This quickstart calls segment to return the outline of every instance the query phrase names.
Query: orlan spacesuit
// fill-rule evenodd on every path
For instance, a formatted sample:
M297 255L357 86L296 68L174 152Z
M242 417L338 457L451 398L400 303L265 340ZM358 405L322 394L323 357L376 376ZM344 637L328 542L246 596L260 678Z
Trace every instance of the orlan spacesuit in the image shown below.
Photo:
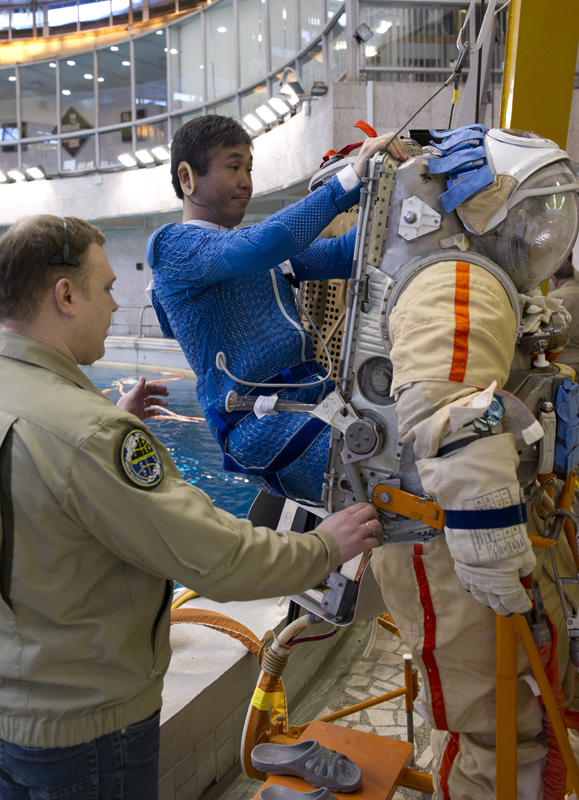
M573 246L578 230L577 178L564 151L534 134L472 127L442 133L437 147L400 165L386 155L373 157L362 200L350 307L346 320L337 394L314 413L332 424L332 441L324 496L330 512L360 500L372 500L382 508L386 545L375 552L371 563L388 607L422 671L425 710L433 727L436 798L494 798L495 670L495 613L527 612L531 605L519 579L532 573L540 578L545 602L561 629L563 616L548 567L542 556L537 564L526 532L527 510L530 530L542 533L543 493L533 497L537 474L556 472L564 476L579 460L575 389L547 359L565 343L566 311L541 296L538 285L556 271ZM545 745L542 734L542 711L533 696L532 681L519 681L519 798L539 798ZM575 670L568 660L566 635L560 636L559 663L567 700L573 691ZM563 574L575 571L566 540L557 545L557 559ZM431 501L444 508L447 523L443 528ZM530 672L523 653L518 662L521 674Z

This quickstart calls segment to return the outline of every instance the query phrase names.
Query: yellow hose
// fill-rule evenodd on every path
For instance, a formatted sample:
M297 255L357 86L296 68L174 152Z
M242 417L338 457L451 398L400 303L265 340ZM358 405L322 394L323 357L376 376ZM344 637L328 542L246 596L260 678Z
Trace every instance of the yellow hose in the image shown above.
M186 602L191 599L199 597L198 593L192 590L187 590L181 594L172 602L171 607L172 610L176 610Z

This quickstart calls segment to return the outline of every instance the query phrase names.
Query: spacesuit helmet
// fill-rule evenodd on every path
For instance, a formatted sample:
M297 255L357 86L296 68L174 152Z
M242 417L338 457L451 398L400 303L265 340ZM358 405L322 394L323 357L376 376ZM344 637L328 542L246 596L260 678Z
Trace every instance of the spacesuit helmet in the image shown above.
M530 132L514 130L489 130L479 125L440 133L440 159L429 159L430 170L447 178L447 191L440 196L446 211L455 210L469 234L469 249L488 257L504 270L520 292L527 292L554 274L571 251L579 229L579 181L568 155L553 142Z

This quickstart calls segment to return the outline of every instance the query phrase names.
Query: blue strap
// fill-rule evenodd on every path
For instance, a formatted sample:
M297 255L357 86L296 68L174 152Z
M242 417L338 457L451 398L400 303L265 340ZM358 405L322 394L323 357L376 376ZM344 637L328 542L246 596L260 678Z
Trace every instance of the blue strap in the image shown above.
M452 211L470 197L481 189L493 183L495 178L492 169L488 166L484 166L471 173L440 195L440 200L445 210L448 212Z
M437 138L442 138L442 142L433 143L435 147L443 153L449 150L458 150L481 144L484 140L484 133L489 129L482 125L474 125L460 128L453 131L448 131L443 133L435 131L430 131L431 134Z
M291 438L282 449L267 466L262 468L252 467L245 467L237 462L232 456L224 451L222 467L226 471L260 477L266 481L277 493L287 497L279 479L277 473L294 463L312 444L328 426L325 422L316 418L312 418L305 423Z
M214 422L218 428L222 433L228 433L231 429L231 428L226 421L219 413L215 408L207 409L205 416L210 418Z
M295 384L296 382L295 378L290 368L285 368L280 369L279 374L281 377L283 382L287 384Z
M445 173L449 174L462 172L469 168L471 169L477 166L483 166L486 162L486 151L484 146L460 150L442 158L428 158L428 169L431 174L438 174Z
M453 529L478 530L505 528L527 523L527 506L523 503L517 505L509 506L499 509L477 510L444 510L446 521L446 526Z
M481 123L476 123L474 124L452 129L440 130L430 129L429 131L431 135L437 138L445 139L456 135L461 132L480 132L484 133L488 131L488 127Z

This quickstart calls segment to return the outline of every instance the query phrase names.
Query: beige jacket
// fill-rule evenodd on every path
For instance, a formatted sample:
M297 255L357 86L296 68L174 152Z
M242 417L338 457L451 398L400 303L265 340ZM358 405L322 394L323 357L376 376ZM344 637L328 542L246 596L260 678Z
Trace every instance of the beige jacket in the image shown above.
M63 747L90 740L143 719L160 707L162 682L170 658L169 625L172 578L213 600L250 599L300 593L317 583L340 563L339 548L327 532L305 535L258 528L215 507L203 492L184 482L166 450L137 418L114 405L65 357L49 347L17 334L0 333L0 654L0 738L28 747ZM152 448L148 462L136 451L126 451L132 429L149 438ZM157 469L156 485L146 489L139 485L146 464Z

